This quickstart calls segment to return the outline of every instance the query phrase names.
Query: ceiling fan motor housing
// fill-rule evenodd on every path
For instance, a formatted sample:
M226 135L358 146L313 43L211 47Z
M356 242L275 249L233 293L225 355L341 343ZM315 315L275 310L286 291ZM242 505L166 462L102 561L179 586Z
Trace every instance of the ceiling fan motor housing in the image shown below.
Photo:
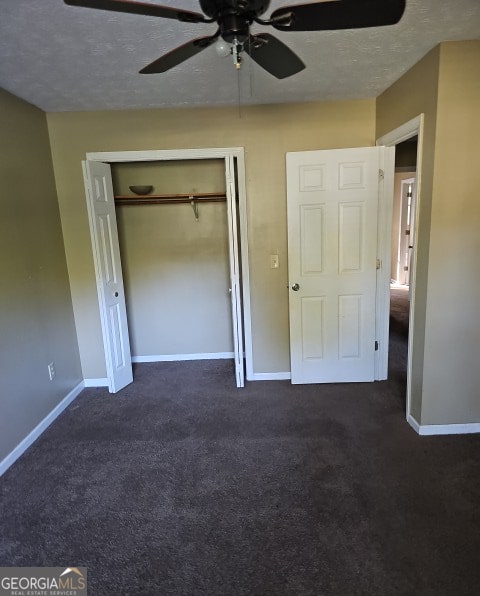
M249 28L254 19L265 12L269 8L270 0L200 0L200 5L202 10L207 16L216 20L219 24L221 37L228 43L233 43L236 41L242 44L249 38Z

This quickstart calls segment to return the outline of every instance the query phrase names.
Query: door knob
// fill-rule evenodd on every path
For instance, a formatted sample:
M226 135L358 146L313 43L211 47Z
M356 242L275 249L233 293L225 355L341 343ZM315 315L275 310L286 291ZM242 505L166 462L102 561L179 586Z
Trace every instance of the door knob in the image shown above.
M296 284L292 285L292 290L294 291L298 291L300 289L300 285L298 283L294 283Z
M114 293L114 297L118 297L119 295L118 291L115 291Z

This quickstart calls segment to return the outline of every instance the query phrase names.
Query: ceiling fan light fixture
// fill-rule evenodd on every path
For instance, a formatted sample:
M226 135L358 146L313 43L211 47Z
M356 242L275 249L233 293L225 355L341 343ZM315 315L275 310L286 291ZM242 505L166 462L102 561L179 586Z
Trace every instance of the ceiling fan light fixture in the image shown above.
M232 52L232 45L224 40L224 39L220 37L215 43L214 46L216 54L220 57L225 57L231 54Z
M235 37L232 42L229 42L220 37L217 40L214 45L216 53L220 57L225 57L231 55L233 59L234 64L237 70L240 69L242 62L242 58L241 54L244 48L242 43Z

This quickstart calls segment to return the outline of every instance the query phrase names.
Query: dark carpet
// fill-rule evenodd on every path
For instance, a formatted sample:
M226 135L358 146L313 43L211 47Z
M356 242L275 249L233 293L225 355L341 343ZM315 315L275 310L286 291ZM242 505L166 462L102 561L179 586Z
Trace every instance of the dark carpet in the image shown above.
M231 361L214 361L143 364L135 367L135 383L113 397L102 389L86 389L14 466L0 479L1 507L0 566L87 566L90 595L226 595L474 595L480 590L480 436L418 437L405 421L405 380L401 370L405 360L405 341L392 333L391 380L377 383L293 386L288 382L250 382L244 390L235 390Z
M403 286L395 285L390 287L390 328L393 332L406 338L408 336L409 316L409 291L408 286Z

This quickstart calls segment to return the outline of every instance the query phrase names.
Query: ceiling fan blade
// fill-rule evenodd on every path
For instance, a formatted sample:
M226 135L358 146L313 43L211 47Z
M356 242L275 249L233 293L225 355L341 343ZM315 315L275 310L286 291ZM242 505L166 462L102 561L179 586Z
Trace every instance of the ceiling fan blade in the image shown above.
M295 53L277 38L267 33L263 33L249 37L249 41L245 44L244 49L254 61L278 79L282 79L293 75L304 69L305 65Z
M276 29L284 31L315 31L360 28L393 25L400 20L405 10L406 0L329 0L323 2L283 7L274 11L270 18L270 22Z
M212 20L207 20L203 14L154 4L124 0L64 0L65 4L73 6L98 9L110 11L174 19L185 22L212 22Z
M149 64L140 71L141 74L156 74L165 72L202 51L214 43L218 39L219 31L214 36L204 37L194 39L178 47Z

